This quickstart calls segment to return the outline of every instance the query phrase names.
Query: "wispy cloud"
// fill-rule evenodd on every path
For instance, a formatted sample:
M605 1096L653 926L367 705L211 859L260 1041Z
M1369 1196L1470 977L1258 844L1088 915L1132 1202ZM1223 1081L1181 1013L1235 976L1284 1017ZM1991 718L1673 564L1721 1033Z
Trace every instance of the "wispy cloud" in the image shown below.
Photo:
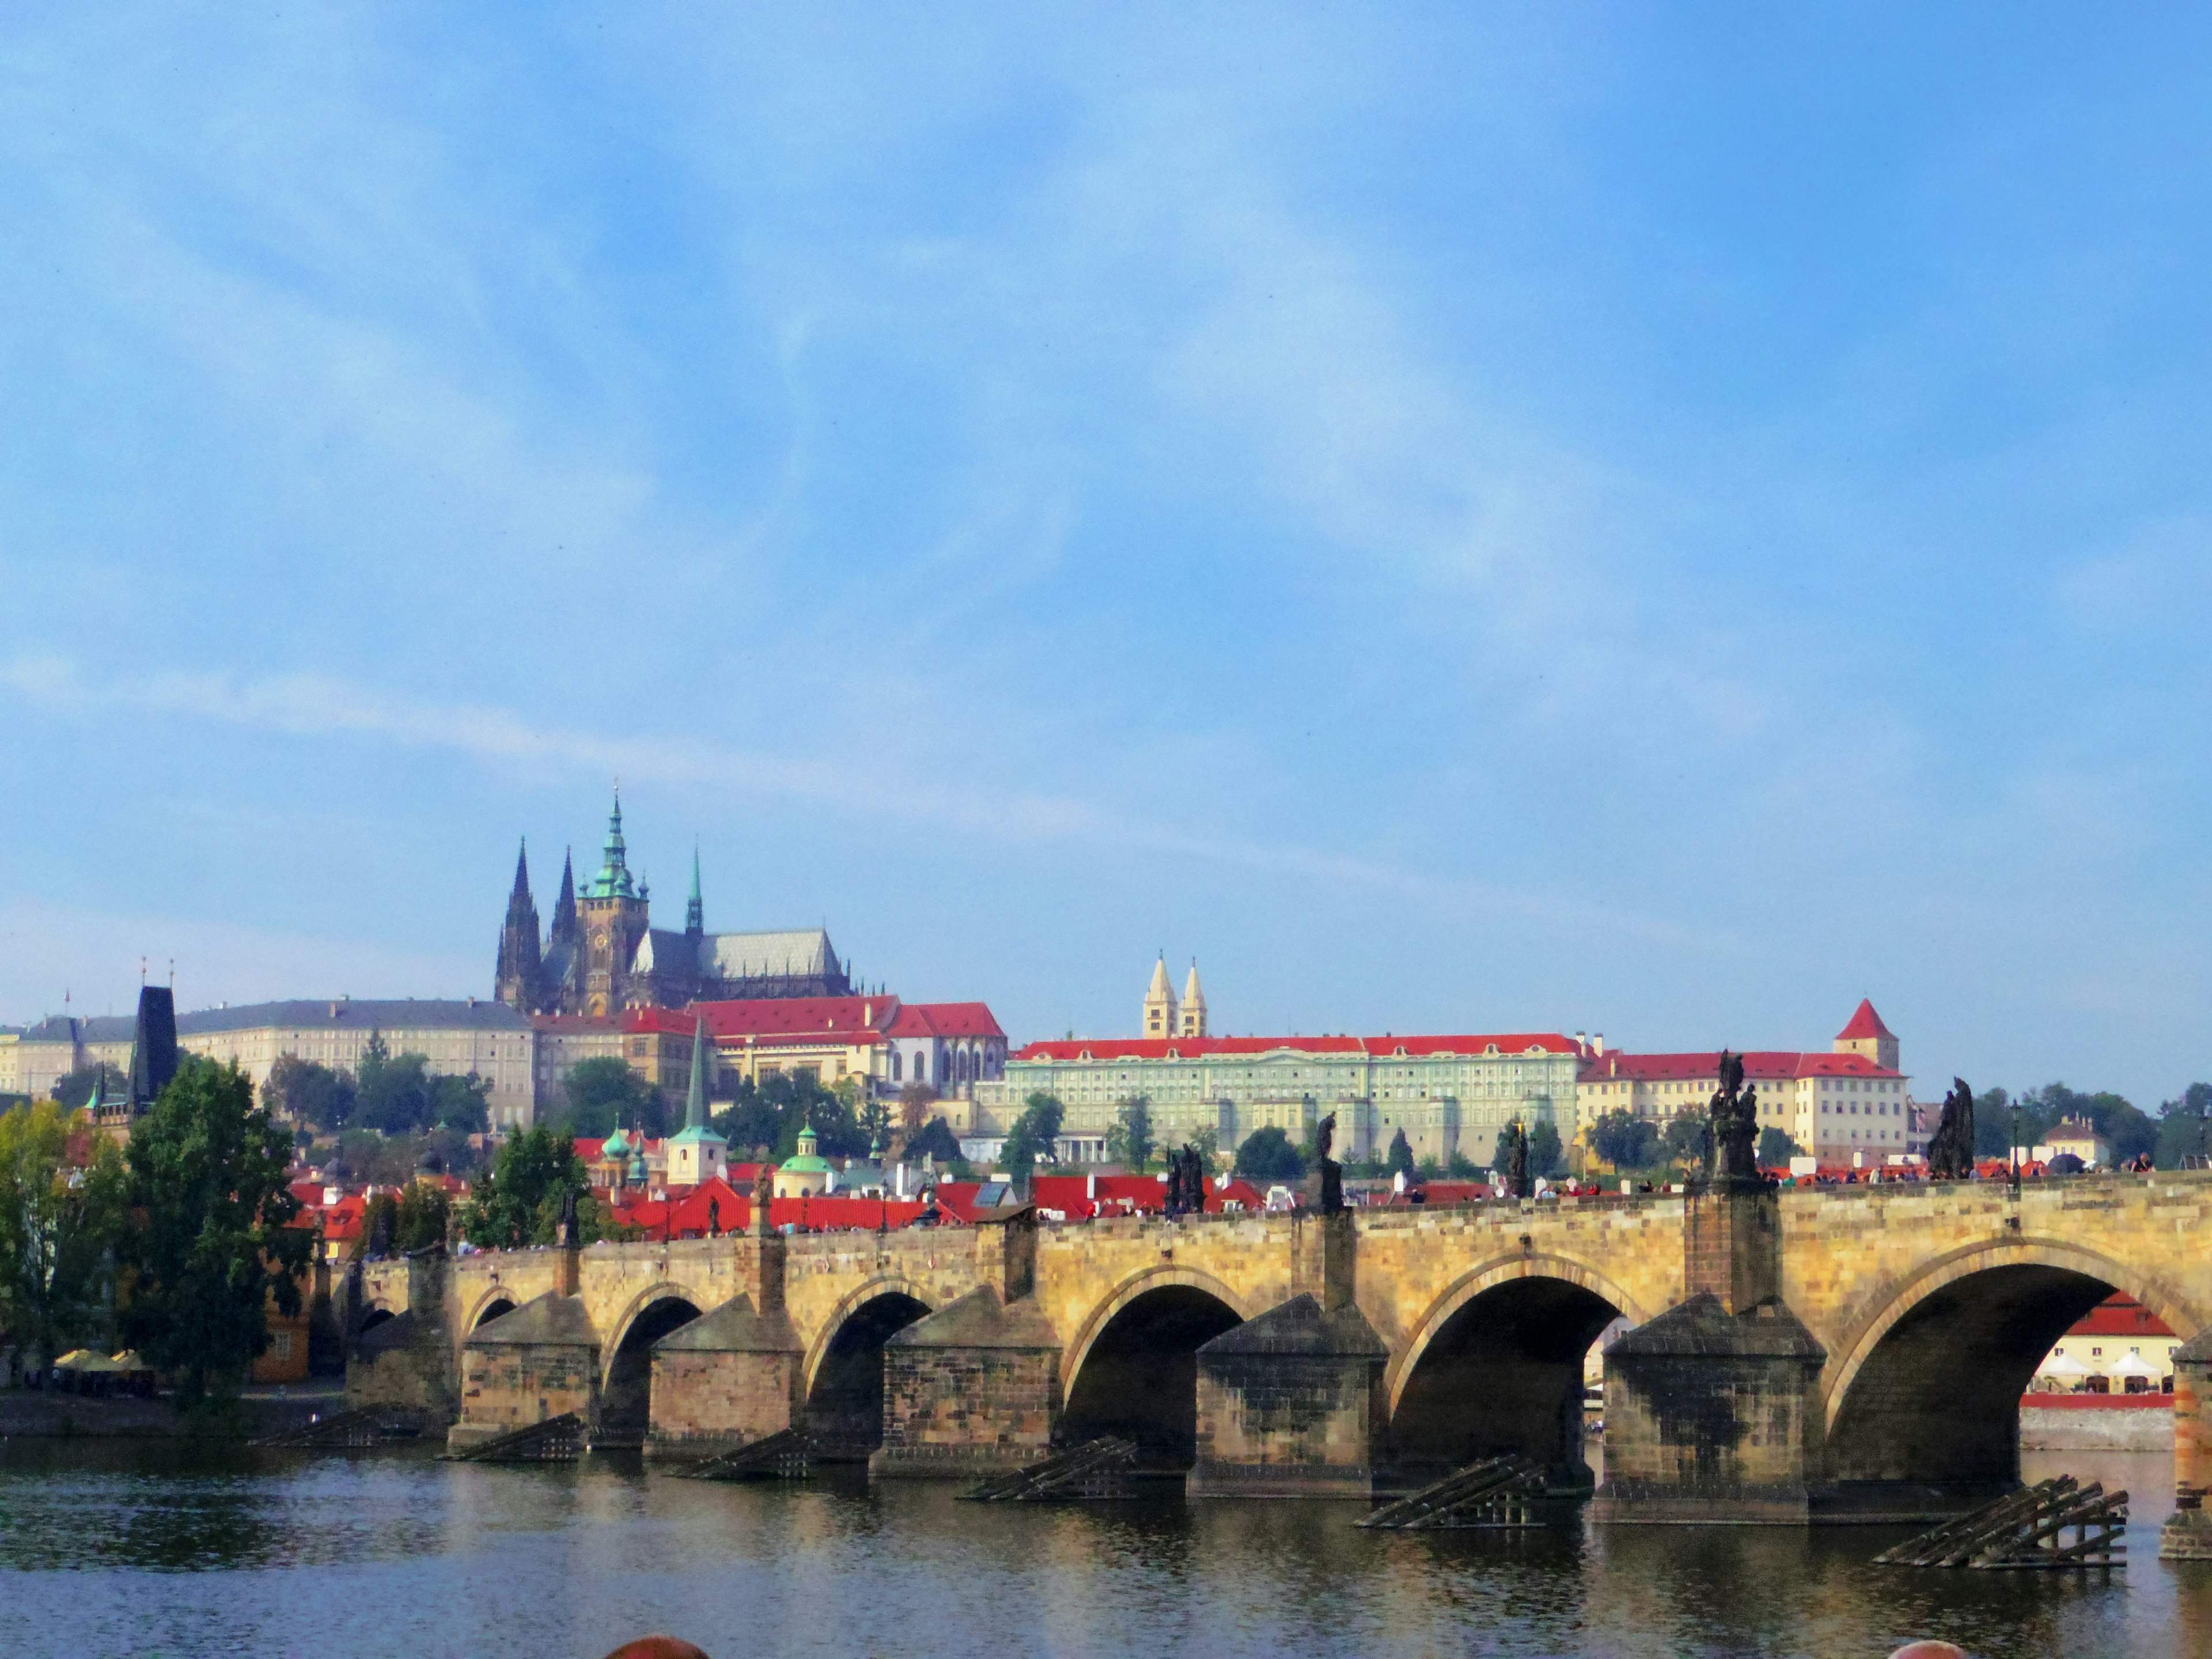
M936 786L917 775L890 778L837 761L802 761L700 740L635 735L618 737L534 724L509 710L482 705L439 704L382 693L327 676L289 675L262 678L175 672L90 680L64 656L21 656L0 665L0 684L44 711L85 716L113 712L171 716L292 738L353 738L457 754L489 766L678 786L692 791L786 799L880 815L1015 843L1075 842L1186 856L1349 888L1385 890L1415 898L1580 926L1605 925L1651 941L1680 939L1680 931L1662 921L1487 884L1434 877L1291 843L1270 842L1127 818L1070 796Z

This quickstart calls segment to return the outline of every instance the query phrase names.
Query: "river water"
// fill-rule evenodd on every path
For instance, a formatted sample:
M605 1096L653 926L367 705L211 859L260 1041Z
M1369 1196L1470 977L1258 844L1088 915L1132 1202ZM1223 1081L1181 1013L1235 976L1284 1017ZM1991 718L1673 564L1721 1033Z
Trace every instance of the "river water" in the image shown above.
M597 1659L625 1638L656 1629L687 1637L718 1659L740 1656L961 1656L1013 1653L1144 1658L1167 1654L1654 1656L1883 1656L1912 1636L1940 1634L1982 1656L2212 1656L2212 1566L2159 1563L2155 1528L2171 1508L2171 1459L2164 1455L2036 1454L2029 1478L2064 1471L2136 1494L2125 1570L2060 1574L1880 1569L1867 1559L1909 1528L1593 1528L1577 1519L1535 1534L1376 1534L1354 1530L1358 1505L1152 1498L1087 1506L972 1505L939 1485L867 1484L858 1472L793 1486L712 1485L674 1479L608 1455L568 1468L441 1464L424 1449L347 1456L196 1449L173 1443L16 1441L0 1447L0 1656L275 1656Z

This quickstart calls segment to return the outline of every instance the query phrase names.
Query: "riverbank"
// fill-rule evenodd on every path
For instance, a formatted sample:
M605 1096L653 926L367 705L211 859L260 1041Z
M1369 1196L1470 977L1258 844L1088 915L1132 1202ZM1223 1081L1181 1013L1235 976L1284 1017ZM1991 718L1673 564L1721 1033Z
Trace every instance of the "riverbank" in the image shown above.
M252 1389L220 1408L187 1418L180 1415L170 1398L94 1398L52 1389L0 1389L0 1440L100 1438L159 1439L184 1437L244 1442L302 1425L316 1416L344 1409L343 1385L334 1381L327 1386L289 1389L281 1395L273 1389Z
M2173 1445L2174 1418L2171 1395L2033 1395L2023 1397L2020 1415L2021 1444L2023 1450L2069 1450L2170 1452Z

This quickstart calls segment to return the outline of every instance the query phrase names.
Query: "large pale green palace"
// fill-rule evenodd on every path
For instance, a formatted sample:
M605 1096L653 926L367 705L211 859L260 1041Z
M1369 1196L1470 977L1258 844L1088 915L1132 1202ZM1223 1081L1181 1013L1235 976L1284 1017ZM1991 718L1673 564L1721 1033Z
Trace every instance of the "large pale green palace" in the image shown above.
M1033 1043L1008 1059L1003 1080L975 1085L974 1132L1004 1131L1030 1091L1050 1092L1067 1108L1064 1133L1079 1157L1097 1155L1123 1102L1139 1095L1148 1101L1156 1137L1165 1145L1179 1144L1210 1127L1226 1152L1261 1127L1278 1126L1296 1142L1309 1139L1322 1116L1335 1114L1339 1156L1363 1159L1380 1150L1402 1128L1417 1157L1448 1160L1455 1152L1487 1166L1499 1131L1517 1116L1527 1127L1550 1121L1565 1140L1573 1136L1577 1073L1583 1057L1574 1039L1556 1033L1438 1036L1083 1039Z

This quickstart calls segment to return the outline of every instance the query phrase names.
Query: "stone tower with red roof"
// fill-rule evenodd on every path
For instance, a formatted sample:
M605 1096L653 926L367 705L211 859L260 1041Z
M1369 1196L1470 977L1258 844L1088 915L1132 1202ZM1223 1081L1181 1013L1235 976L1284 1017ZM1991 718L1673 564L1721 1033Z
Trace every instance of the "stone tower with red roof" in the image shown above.
M1858 1054L1879 1066L1892 1071L1900 1071L1899 1039L1886 1025L1869 999L1863 998L1849 1023L1836 1036L1832 1048L1838 1054Z

